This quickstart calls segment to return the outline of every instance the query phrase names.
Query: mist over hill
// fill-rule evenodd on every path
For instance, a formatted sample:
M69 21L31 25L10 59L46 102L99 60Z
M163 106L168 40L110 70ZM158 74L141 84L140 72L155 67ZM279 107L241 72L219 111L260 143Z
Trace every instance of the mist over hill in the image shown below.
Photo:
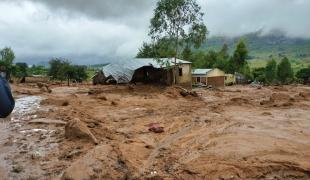
M208 38L206 43L202 47L202 49L212 50L219 50L225 42L228 46L231 54L234 49L237 42L241 39L245 41L248 47L249 51L249 59L264 59L268 58L269 59L272 54L275 57L281 57L285 56L289 57L293 59L310 59L310 38L301 38L289 37L283 32L279 30L275 30L270 33L264 34L262 30L255 32L236 37L214 36Z

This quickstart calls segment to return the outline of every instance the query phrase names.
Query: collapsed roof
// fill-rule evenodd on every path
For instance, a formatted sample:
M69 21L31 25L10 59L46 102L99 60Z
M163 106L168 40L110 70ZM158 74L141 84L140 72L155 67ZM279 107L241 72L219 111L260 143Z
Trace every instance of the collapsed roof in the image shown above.
M173 58L162 58L158 59L148 58L137 58L139 59L134 59L126 61L118 62L114 62L106 66L104 66L102 70L106 78L107 77L111 77L118 83L128 83L131 81L135 71L140 68L142 67L149 66L156 68L164 68L175 65L174 61L175 59ZM178 59L176 59L176 65L181 64L191 64L191 62Z

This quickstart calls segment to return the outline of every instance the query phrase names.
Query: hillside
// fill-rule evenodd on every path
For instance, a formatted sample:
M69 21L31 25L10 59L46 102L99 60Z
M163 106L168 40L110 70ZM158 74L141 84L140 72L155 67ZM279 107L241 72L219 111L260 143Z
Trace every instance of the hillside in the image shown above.
M277 60L281 59L281 57L286 56L291 60L293 65L294 69L299 69L302 67L310 65L310 39L294 38L288 37L280 31L275 31L267 35L262 35L261 31L258 32L247 34L243 36L231 38L222 36L210 37L207 41L202 47L202 49L213 50L220 50L222 46L225 42L228 46L231 54L235 48L236 43L241 39L244 39L247 44L249 51L249 60L252 67L259 67L265 65L266 61L270 59L271 55Z

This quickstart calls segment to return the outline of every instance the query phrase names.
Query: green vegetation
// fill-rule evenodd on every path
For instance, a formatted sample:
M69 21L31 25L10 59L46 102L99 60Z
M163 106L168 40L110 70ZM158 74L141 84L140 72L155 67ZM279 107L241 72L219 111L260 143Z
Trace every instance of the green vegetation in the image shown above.
M15 55L12 49L11 48L5 47L4 49L0 50L0 65L1 69L0 69L1 71L5 71L6 73L6 78L9 79L10 79L11 74L13 69L13 64L15 57Z
M48 69L46 67L39 65L32 65L31 67L27 69L28 74L27 72L27 74L31 76L36 75L38 75L47 76L48 72Z
M255 81L262 82L266 82L265 76L266 72L266 68L264 67L259 67L261 68L256 68L252 70L253 78Z
M27 76L28 74L27 69L28 71L28 67L27 63L16 63L14 67L13 65L12 72L13 76L15 77L22 78Z
M275 79L276 81L277 73L277 64L275 60L273 59L267 63L265 70L265 81L268 83L274 83Z
M87 67L85 66L73 65L67 60L59 59L60 58L56 58L49 61L50 67L48 73L49 76L53 79L62 81L67 80L68 84L68 86L70 85L70 81L82 82L82 81L87 79L88 76L86 71L87 69Z
M284 57L280 63L278 64L277 71L277 75L278 79L282 84L287 83L288 83L292 82L294 74L289 61L288 58Z
M167 39L172 42L175 50L174 54L175 58L178 55L179 45L185 42L188 44L192 44L198 48L204 41L206 39L207 29L203 22L203 17L204 15L201 11L201 7L197 4L196 0L159 0L155 9L153 18L151 20L150 30L149 34L154 41L157 41L161 39Z
M308 68L304 68L300 70L296 73L296 77L301 80L303 81L301 82L305 83L303 84L310 83L309 80L310 82L310 65Z
M174 57L175 55L175 50L173 49L173 45L172 41L166 38L158 39L158 40L152 44L149 44L144 42L138 53L136 57L139 58L157 58Z

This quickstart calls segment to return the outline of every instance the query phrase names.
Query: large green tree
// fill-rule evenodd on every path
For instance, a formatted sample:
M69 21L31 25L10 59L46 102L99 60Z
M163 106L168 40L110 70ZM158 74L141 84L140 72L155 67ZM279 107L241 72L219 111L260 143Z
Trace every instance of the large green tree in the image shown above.
M154 41L164 38L174 41L174 45L175 53L174 51L175 63L179 52L179 47L180 43L185 42L194 44L195 47L199 47L206 39L207 29L203 21L203 17L204 15L201 11L201 7L197 4L196 0L159 0L155 9L153 18L151 20L150 30L149 34Z
M13 76L20 78L26 77L28 75L27 73L28 67L27 63L16 63L15 66L13 66L12 72Z
M260 82L265 82L266 80L265 75L266 77L266 68L264 67L261 67L253 69L252 73L253 75L254 80Z
M69 87L71 81L73 80L77 82L82 82L82 81L87 79L87 71L86 73L87 67L85 66L73 65L67 60L57 58L50 61L49 62L50 66L49 70L48 75L52 77L52 79L64 81L66 79Z
M225 71L226 72L228 72L228 65L229 67L228 59L229 61L228 45L225 43L224 43L221 49L217 54L217 58L215 64L214 62L213 68L218 68Z
M265 78L267 83L272 83L274 82L276 78L277 64L275 60L273 59L269 61L266 66L265 71Z
M192 55L192 51L189 45L186 45L184 49L183 48L182 57L183 59L188 61L188 59L189 61Z
M244 40L241 39L238 43L234 52L233 57L233 61L236 68L235 71L237 71L241 72L244 67L246 64L246 59L248 55L248 50L246 45L244 41Z
M142 47L140 48L138 53L136 57L139 58L160 58L173 57L174 55L174 51L171 40L164 38L162 38L151 44L146 43L144 42Z
M15 55L12 49L8 47L3 48L5 49L0 50L0 65L5 69L6 73L6 78L9 79L10 79L10 75L12 71L13 67L13 63L15 58Z
M296 77L301 80L302 80L304 84L309 83L310 79L310 67L306 68L304 68L300 70L296 73Z
M49 65L48 76L55 80L60 80L62 81L66 79L66 77L64 73L65 67L67 67L70 63L66 60L58 58L55 58L49 61Z
M293 78L293 74L294 76L293 72L290 61L289 61L287 57L284 57L278 65L277 70L277 77L280 82L284 84L285 83L289 83Z
M2 61L7 65L12 65L15 58L15 55L12 49L7 47L3 49L0 52L1 57L1 61Z

